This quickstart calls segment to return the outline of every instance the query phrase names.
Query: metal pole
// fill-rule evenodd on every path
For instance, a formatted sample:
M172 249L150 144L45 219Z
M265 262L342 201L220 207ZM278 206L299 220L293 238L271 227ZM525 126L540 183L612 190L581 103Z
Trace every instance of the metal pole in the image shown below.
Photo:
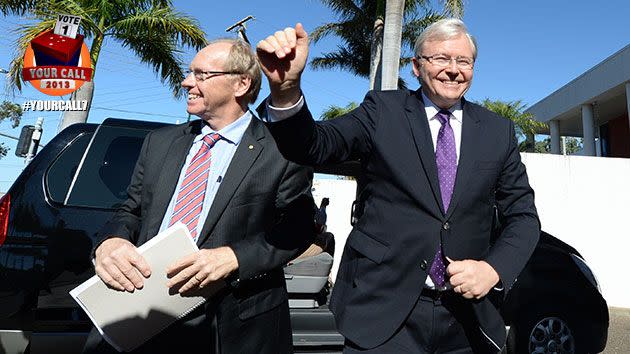
M28 165L35 155L41 138L42 133L42 129L44 118L39 116L35 125L35 129L32 136L30 144L28 153L25 159L25 165Z
M237 29L238 34L240 38L244 41L249 44L251 44L248 39L245 32L246 32L246 23L247 21L255 19L252 15L248 15L248 16L237 22L226 29L226 32L229 32L235 29Z

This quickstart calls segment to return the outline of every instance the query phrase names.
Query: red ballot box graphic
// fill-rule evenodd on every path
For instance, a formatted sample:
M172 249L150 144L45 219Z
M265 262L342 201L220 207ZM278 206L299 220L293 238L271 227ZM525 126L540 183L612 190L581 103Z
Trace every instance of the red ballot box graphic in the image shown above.
M47 30L33 39L25 51L22 73L23 80L31 83L34 88L45 94L53 96L60 96L72 93L78 89L87 81L91 81L93 72L91 63L89 50L84 42L84 36L78 33L75 39L55 34L52 30Z
M53 33L53 29L43 33L30 42L34 52L36 63L39 66L77 66L78 64L84 36L78 33L75 39L59 35Z

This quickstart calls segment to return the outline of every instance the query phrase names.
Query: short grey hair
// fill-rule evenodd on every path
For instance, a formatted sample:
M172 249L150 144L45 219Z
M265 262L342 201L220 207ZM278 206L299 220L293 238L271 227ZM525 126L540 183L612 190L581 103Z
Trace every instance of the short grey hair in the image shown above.
M421 51L425 42L430 41L443 41L455 38L463 34L467 37L473 50L473 60L475 60L477 56L477 44L475 38L469 33L467 28L463 21L455 18L450 18L446 19L443 19L436 22L427 27L418 37L415 43L414 51L417 56L422 55Z
M228 43L232 44L230 51L224 65L223 70L228 71L238 72L249 77L252 80L248 91L244 97L248 104L253 104L256 100L260 91L262 79L261 68L259 63L257 57L252 50L250 44L239 38L221 38L210 41L209 45L217 43Z

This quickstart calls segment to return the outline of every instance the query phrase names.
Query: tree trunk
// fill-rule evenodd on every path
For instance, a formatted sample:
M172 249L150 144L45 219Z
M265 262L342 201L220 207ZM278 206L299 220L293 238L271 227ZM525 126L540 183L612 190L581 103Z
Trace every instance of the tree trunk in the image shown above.
M383 21L379 18L375 21L372 36L370 66L370 90L374 90L375 88L380 89L382 84L382 56L383 34Z
M382 90L396 90L398 86L400 56L403 14L404 6L404 0L387 0L383 41L383 56L382 65L383 67Z
M525 134L525 152L535 152L535 135L532 133L529 133Z
M71 100L76 101L87 101L87 108L83 111L65 111L62 119L59 125L57 132L60 132L67 127L73 124L78 123L85 123L87 119L91 105L94 89L94 85L93 81L86 81L79 89L71 94Z

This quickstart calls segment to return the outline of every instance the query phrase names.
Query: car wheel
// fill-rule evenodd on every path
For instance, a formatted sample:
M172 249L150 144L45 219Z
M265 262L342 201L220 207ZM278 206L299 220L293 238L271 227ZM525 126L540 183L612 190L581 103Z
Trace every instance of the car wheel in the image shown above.
M508 338L508 353L563 354L576 354L575 333L567 321L558 315L540 315L528 316L521 321L511 326Z

